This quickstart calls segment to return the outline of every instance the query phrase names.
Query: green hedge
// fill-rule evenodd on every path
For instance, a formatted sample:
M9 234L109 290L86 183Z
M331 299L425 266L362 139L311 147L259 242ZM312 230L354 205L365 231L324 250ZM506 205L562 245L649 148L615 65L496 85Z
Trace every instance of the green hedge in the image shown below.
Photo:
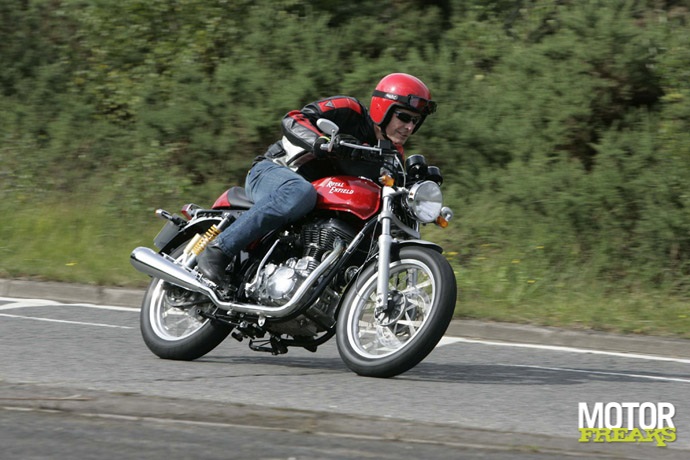
M411 72L427 82L441 107L409 144L409 153L422 153L444 170L449 198L459 217L443 238L456 266L467 268L489 256L503 255L511 260L535 251L535 271L542 277L601 279L629 290L641 284L686 295L690 257L689 169L690 71L689 1L407 1L189 0L7 0L0 5L0 156L0 189L6 202L29 204L35 192L68 197L98 192L108 207L137 226L152 207L194 196L213 197L209 187L240 182L252 158L280 135L279 122L284 113L317 98L342 92L368 102L373 85L385 74L396 71Z

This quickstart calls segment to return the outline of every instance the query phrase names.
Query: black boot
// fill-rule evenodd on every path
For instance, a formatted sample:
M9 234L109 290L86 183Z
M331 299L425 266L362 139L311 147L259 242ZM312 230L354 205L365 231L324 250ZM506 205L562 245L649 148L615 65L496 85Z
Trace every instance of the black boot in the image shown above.
M198 257L198 261L197 270L205 277L216 284L220 285L225 276L225 271L228 265L231 261L231 257L226 254L220 247L214 244L210 244Z

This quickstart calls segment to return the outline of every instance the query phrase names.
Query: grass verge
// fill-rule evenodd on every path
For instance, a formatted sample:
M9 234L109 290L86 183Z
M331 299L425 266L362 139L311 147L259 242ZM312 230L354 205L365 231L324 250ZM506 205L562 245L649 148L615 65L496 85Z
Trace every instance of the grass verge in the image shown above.
M690 338L690 315L687 307L688 299L663 290L605 282L580 267L570 266L566 260L557 272L547 266L538 246L519 252L488 247L480 255L474 254L471 259L464 257L461 244L452 229L442 230L431 229L422 235L447 247L446 256L453 266L458 280L459 292L456 317L617 332L670 336ZM0 229L0 277L71 282L105 286L144 287L149 279L132 268L129 262L129 254L136 246L152 246L152 239L164 223L153 215L153 209L130 213L114 209L109 198L104 196L91 196L61 200L50 200L28 206L17 206L3 199L0 210L5 217ZM182 203L167 204L170 211L176 211ZM197 200L200 204L209 205L207 201Z

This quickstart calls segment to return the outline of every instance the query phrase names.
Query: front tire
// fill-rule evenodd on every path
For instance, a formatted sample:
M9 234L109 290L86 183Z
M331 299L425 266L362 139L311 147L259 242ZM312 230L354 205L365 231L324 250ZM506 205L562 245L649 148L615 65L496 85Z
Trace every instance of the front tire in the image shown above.
M231 328L214 322L198 314L196 309L204 309L210 312L216 308L204 295L191 292L158 279L153 278L145 294L140 313L140 328L144 342L151 351L160 358L189 361L203 356L218 346L230 334ZM172 253L172 257L178 257L181 253L184 245Z
M345 295L338 318L336 339L340 356L348 367L359 375L386 378L400 374L414 367L430 353L445 333L454 313L457 291L456 281L452 268L443 255L432 249L419 246L407 246L400 250L398 259L391 262L389 278L389 299L387 308L381 312L376 312L377 267L375 263L367 267L352 284Z

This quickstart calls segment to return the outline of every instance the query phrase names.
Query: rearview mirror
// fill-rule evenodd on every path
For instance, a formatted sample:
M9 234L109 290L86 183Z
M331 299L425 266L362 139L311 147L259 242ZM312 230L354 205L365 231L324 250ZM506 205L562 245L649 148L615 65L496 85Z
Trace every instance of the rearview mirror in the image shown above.
M330 136L334 136L338 133L339 129L338 125L328 119L320 118L316 123L319 129L324 133Z

